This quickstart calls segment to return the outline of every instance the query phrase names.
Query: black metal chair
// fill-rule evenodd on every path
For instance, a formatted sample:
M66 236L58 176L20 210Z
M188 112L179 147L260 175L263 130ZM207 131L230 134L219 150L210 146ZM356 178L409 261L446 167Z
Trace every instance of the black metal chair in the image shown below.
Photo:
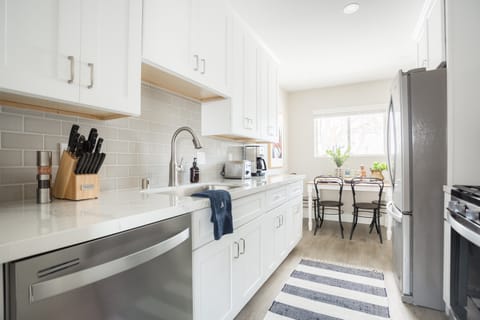
M359 212L367 212L371 210L373 213L372 221L370 224L370 228L369 233L371 233L374 227L375 227L380 239L380 243L383 243L380 222L381 209L383 188L384 188L384 184L383 180L376 178L370 177L364 178L356 177L351 180L351 184L353 200L353 225L351 230L350 239L351 240L355 229L358 222ZM355 188L359 185L374 185L378 186L379 191L378 196L378 200L370 202L357 202Z
M315 228L314 235L316 235L317 229L321 228L323 224L325 213L325 208L337 208L338 212L338 216L342 239L344 238L344 229L341 218L343 205L342 200L342 196L344 183L342 178L338 177L330 176L318 176L313 179L316 193L315 210L315 216L316 224ZM338 201L332 200L323 200L320 196L319 184L329 184L338 186Z

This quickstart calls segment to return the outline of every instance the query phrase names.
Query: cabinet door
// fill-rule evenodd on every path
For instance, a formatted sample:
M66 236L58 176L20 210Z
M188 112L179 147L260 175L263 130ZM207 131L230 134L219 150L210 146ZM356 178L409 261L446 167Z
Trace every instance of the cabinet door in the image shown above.
M231 91L232 96L231 105L232 110L231 114L232 132L234 133L245 134L245 127L248 126L248 120L244 114L245 96L245 38L245 30L242 23L235 17L232 24L232 58L231 69L232 71L231 76L232 80Z
M232 283L233 279L232 266L234 254L233 243L230 236L224 236L221 240L213 242L193 252L193 286L194 308L194 319L198 320L213 319L226 319L231 317L233 307L232 292Z
M254 38L248 33L245 35L245 62L244 66L245 72L244 83L245 93L243 113L244 117L244 129L248 130L252 136L258 132L257 123L257 44Z
M267 115L267 137L268 141L278 141L278 96L279 92L278 85L278 67L274 61L270 59L268 65L268 74L267 93L268 97L267 106L268 110Z
M143 59L159 68L167 70L174 73L187 76L193 72L194 65L199 62L190 55L190 36L191 18L192 0L144 0L143 9L143 51L142 55Z
M142 7L142 0L82 0L82 14L80 78L80 103L134 115L140 115L141 43Z
M251 297L258 288L262 279L261 252L261 226L258 220L253 222L243 227L238 230L236 240L238 244L234 243L234 251L238 245L239 252L238 258L234 258L233 269L234 278L233 285L234 292L233 297L234 300L237 305L235 309L240 310L243 306Z
M78 83L79 79L78 64L80 52L80 0L0 0L0 88L15 92L55 99L77 102L79 97Z
M262 248L262 271L264 279L268 278L274 271L277 265L278 258L277 260L275 253L275 235L276 227L278 222L277 217L276 210L273 210L266 214L262 218L262 230L261 234L262 240L261 244Z
M260 49L257 52L257 88L258 86L257 95L257 112L259 120L259 134L262 139L267 138L268 116L268 58L265 51Z
M275 247L275 256L278 262L277 263L281 262L286 257L287 253L287 231L286 227L287 217L287 213L288 211L286 206L284 206L279 209L275 219L274 243Z
M419 67L423 67L427 68L429 67L428 46L428 33L427 28L428 28L427 24L425 24L421 31L421 35L417 44L417 66Z
M225 1L221 0L193 0L192 13L192 55L199 55L199 67L197 79L201 83L223 93L227 92L228 82L227 64L228 46L229 21L230 21Z
M445 56L444 52L445 48L444 27L443 25L444 17L442 5L442 0L437 0L432 8L430 15L427 20L428 28L428 45L429 67L433 69L437 67L441 62L445 60Z
M288 250L293 249L298 242L302 236L302 215L303 217L302 208L302 202L301 198L297 199L289 200L289 209L287 217L287 221L286 225L287 231L287 246Z

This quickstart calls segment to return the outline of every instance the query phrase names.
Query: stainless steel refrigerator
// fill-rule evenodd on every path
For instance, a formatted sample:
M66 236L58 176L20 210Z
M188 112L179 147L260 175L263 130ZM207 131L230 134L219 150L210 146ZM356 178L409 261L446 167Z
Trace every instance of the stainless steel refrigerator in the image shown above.
M444 305L442 297L443 275L443 187L446 183L447 169L447 127L446 68L427 71L423 68L398 73L392 85L390 103L387 109L386 137L388 169L393 186L392 200L387 206L387 212L393 217L392 235L393 257L393 269L404 301L410 303L435 309L444 310Z

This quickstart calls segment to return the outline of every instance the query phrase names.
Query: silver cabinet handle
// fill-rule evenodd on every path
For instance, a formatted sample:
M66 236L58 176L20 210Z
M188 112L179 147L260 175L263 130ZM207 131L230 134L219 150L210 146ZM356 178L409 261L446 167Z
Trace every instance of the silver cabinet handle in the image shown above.
M88 67L90 68L90 85L87 86L88 90L89 89L93 88L94 84L94 64L92 63L88 63Z
M51 297L63 293L91 284L131 269L148 262L180 245L190 237L190 229L186 228L172 237L154 245L120 258L83 270L56 278L37 283L31 284L29 289L30 303Z
M234 255L234 259L238 259L240 255L239 247L239 243L236 241L235 240L234 245L236 248L236 254Z
M205 74L206 72L206 61L205 59L201 59L202 65L202 69L201 74Z
M70 84L72 84L74 80L74 56L68 56L67 58L70 62L70 78L67 82Z
M245 243L245 239L241 238L240 241L242 244L242 251L241 249L240 254L244 254L245 252L245 246L246 248Z
M282 226L284 222L284 218L282 214L280 217L281 223L280 225Z
M195 61L194 71L198 71L199 69L199 56L195 54L193 57L194 57Z
M280 216L277 216L276 219L276 227L277 229L280 228L281 224L280 223Z

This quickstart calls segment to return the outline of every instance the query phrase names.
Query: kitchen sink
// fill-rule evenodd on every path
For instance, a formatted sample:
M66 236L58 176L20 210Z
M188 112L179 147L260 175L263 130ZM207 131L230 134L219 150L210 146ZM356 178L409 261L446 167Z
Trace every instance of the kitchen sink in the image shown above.
M229 191L246 186L242 184L227 184L219 183L217 184L206 184L190 185L174 187L168 187L164 188L152 189L141 191L143 192L153 194L164 194L171 195L188 197L195 193L204 191L209 190L224 190Z

